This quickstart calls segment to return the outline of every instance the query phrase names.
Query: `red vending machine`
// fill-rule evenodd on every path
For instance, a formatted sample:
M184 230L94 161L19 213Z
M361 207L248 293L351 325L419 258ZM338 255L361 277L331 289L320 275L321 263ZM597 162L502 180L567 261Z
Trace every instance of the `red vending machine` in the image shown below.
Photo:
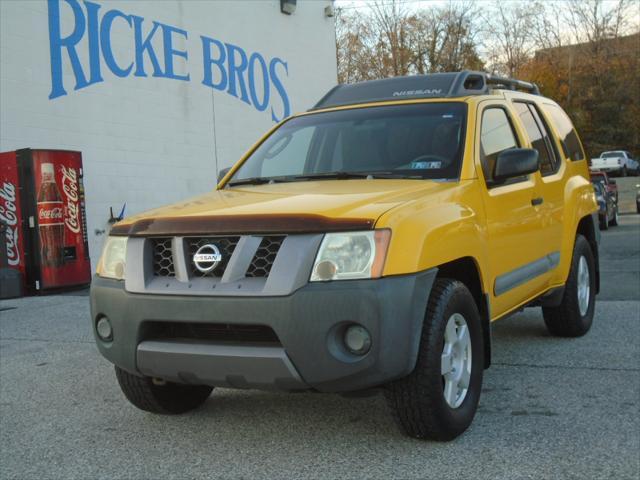
M0 184L3 188L0 201L5 201L4 207L0 206L6 218L10 206L12 213L9 218L16 221L6 231L7 264L21 273L25 290L32 293L67 287L89 285L91 274L85 211L82 163L82 153L71 151L23 149L0 154Z
M19 172L15 152L0 153L0 298L10 298L22 295L25 287L25 255L23 234Z

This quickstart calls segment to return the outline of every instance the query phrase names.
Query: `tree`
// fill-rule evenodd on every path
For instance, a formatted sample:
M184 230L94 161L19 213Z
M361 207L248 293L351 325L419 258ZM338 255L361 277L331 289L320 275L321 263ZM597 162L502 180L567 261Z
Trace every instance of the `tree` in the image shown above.
M457 4L452 3L443 8L434 8L418 13L412 20L414 25L411 30L414 58L413 63L415 70L419 73L429 73L462 70L466 69L477 70L484 68L476 49L476 43L477 29L473 21L477 14L477 7L473 4L465 2Z
M499 2L484 15L486 26L486 35L489 40L490 50L490 67L493 72L503 74L513 78L518 77L522 68L529 60L534 49L532 38L533 26L536 10L532 8L530 3L523 3L511 4Z
M339 81L344 83L392 76L483 68L483 63L477 53L475 39L478 30L473 22L476 7L467 2L451 4L445 7L434 7L410 14L399 0L375 2L369 12L364 14L360 11L352 12L346 9L339 9L336 20L336 40Z
M377 32L378 38L377 50L383 62L383 69L394 76L409 74L411 62L411 45L409 44L411 23L406 8L397 0L392 0L388 3L374 2L370 18L373 29Z
M634 6L625 0L619 0L614 3L601 0L577 1L571 0L561 16L556 16L557 20L548 14L539 19L534 30L536 44L542 46L523 69L523 77L539 84L543 94L554 99L567 111L574 121L588 152L593 156L603 150L624 148L630 150L640 150L640 103L637 92L640 92L640 34L626 35L640 30L640 26L631 22Z

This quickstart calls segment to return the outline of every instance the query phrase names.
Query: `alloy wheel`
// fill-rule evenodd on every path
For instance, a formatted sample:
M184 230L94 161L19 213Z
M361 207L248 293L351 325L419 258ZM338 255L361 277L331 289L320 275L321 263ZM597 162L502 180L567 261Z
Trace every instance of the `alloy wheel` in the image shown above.
M578 304L581 316L586 316L589 307L590 295L590 275L587 261L585 257L581 256L578 263L577 284L577 288Z
M469 329L465 319L460 313L454 313L449 319L445 328L443 352L441 358L441 373L443 381L443 392L445 400L451 408L457 408L462 404L468 392L472 366L472 349Z

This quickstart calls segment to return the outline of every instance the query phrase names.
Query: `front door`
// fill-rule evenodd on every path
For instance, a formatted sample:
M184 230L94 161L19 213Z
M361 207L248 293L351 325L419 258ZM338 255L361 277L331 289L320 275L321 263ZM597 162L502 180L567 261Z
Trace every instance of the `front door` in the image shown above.
M476 135L476 163L480 178L488 188L483 189L487 222L488 254L490 270L492 319L500 316L545 290L548 284L549 272L559 260L548 247L543 226L541 191L541 178L539 172L503 182L494 182L493 175L498 154L506 150L523 146L522 133L513 118L505 101L489 101L480 103L478 115L480 125Z

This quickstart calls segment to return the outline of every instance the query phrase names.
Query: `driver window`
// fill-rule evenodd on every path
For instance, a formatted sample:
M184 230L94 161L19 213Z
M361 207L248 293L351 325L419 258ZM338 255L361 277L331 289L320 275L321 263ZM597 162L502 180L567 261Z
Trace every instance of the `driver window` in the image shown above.
M297 175L303 172L315 128L311 126L293 131L289 135L285 135L266 152L262 165L261 176L269 177L274 176Z
M497 156L502 152L506 150L519 147L518 141L510 121L505 110L498 107L492 107L484 110L482 117L480 148L480 156L483 171L487 184L490 185L494 183L494 173Z

